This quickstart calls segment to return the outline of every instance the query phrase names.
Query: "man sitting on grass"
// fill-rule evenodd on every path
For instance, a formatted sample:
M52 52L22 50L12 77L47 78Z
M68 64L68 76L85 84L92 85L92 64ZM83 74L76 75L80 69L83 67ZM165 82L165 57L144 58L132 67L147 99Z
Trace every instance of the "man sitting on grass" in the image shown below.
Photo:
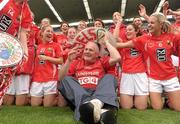
M102 42L107 48L111 56L99 58L99 48L97 43L93 42L88 42L85 47L84 50L82 59L76 59L78 48L76 47L69 52L68 57L65 63L59 73L59 77L61 81L60 84L59 89L61 93L75 108L75 115L74 115L76 120L81 120L85 124L96 124L100 123L107 124L115 124L117 119L117 111L118 105L116 92L117 82L116 78L112 75L105 72L120 60L120 56L117 50L106 40Z

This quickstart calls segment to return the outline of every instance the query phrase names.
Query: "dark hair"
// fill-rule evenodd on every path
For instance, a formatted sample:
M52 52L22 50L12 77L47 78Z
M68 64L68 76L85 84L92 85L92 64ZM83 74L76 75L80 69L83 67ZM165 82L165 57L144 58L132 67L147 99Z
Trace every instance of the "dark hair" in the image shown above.
M68 26L69 28L69 26L68 22L64 21L60 23L60 29L61 29L63 24L67 24Z
M94 22L99 21L102 25L104 29L105 25L103 21L101 20L103 19L97 18L94 20Z
M135 30L135 32L137 32L136 36L141 36L142 34L142 32L141 32L139 27L132 23L131 24L127 24L133 26Z

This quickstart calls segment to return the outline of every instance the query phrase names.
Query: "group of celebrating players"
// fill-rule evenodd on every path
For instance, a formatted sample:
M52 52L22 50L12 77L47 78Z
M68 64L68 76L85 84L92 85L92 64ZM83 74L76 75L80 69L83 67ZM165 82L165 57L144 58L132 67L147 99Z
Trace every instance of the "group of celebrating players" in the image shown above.
M93 29L104 29L105 25L101 19L95 19L93 27L88 27L85 21L80 21L78 27L70 27L67 22L62 22L60 28L61 32L54 32L50 23L50 19L46 18L42 19L40 27L37 27L33 22L34 16L30 9L27 0L0 0L0 30L18 38L24 53L22 60L19 64L8 67L0 67L0 98L1 104L8 105L14 104L19 105L25 105L30 104L33 106L38 106L42 105L48 107L57 105L61 107L68 105L75 111L75 119L80 120L87 124L96 124L100 123L111 124L117 122L116 117L117 111L119 106L124 109L129 109L134 107L140 110L145 110L148 106L148 99L150 99L150 104L152 108L158 110L163 108L164 102L162 98L162 93L167 99L166 104L172 109L180 112L180 89L179 78L180 76L179 65L173 65L173 61L178 61L171 58L173 56L180 57L180 8L175 11L169 9L168 0L163 4L163 13L154 13L149 16L146 13L146 9L141 3L139 6L139 15L145 19L148 25L144 26L142 18L134 16L133 23L127 25L123 24L123 18L119 12L113 12L113 23L109 28L109 32L105 31L103 37L98 38L98 34ZM176 21L172 24L167 19L166 15L173 15ZM88 38L85 34L88 30L91 35L95 36L95 39ZM87 40L86 44L80 42ZM78 47L75 38L78 39Z

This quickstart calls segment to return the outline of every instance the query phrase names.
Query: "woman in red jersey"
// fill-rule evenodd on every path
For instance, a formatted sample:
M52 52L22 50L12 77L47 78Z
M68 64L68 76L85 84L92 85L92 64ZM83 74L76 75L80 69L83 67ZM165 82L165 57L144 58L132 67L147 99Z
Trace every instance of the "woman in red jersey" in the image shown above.
M57 42L61 45L63 45L67 40L67 35L69 28L69 24L66 22L62 22L60 26L60 32L58 32L56 33L57 37Z
M175 20L175 21L172 25L172 29L173 33L180 35L180 8L175 11L174 11L170 9L169 8L169 3L167 0L163 5L163 12L166 16L167 14L170 15L174 16ZM177 43L177 49L176 47L178 58L179 56L179 62L180 60L180 43ZM180 81L180 61L179 64L178 71L179 69L178 75Z
M27 2L27 0L0 0L0 31L10 34L15 37L18 36L19 41L22 46L24 53L26 56L28 55L27 40L28 31L30 30L30 27L33 20L31 13L31 11ZM4 95L4 94L12 81L12 77L15 73L17 65L12 67L10 67L0 68L0 85L1 83L0 92L0 106L2 103L2 98Z
M68 53L74 46L74 42L73 41L77 33L77 31L75 27L72 27L68 29L67 36L67 41L63 44L62 45L63 53L63 57L64 61L67 59Z
M42 27L41 32L42 40L42 44L39 44L36 51L35 65L34 69L32 82L30 90L31 100L31 105L34 106L38 106L42 104L42 102L44 106L53 106L57 91L58 70L58 64L62 64L63 62L62 56L62 52L59 46L56 42L53 41L53 30L51 26L49 25L47 26Z
M178 36L180 33L180 8L175 11L171 11L173 10L168 9L168 14L169 14L173 15L175 19L175 23L172 24L172 29L173 33L177 34ZM178 57L176 58L179 58L179 65L177 71L178 69L178 76L180 81L180 51L177 53Z
M173 54L174 50L175 44L180 41L180 37L176 35L169 33L168 34L169 29L168 25L169 25L166 20L166 17L161 13L153 13L149 18L149 22L148 27L150 34L148 35L144 35L140 37L136 38L125 43L117 43L118 48L134 47L139 50L145 55L147 56L147 70L149 78L149 82L150 98L153 109L162 109L163 105L161 94L163 90L168 94L169 101L171 105L171 108L178 111L180 110L180 84L179 84L175 69L172 63L171 56Z
M142 110L147 108L147 102L149 93L148 86L148 79L145 66L144 59L142 52L138 50L135 48L122 48L124 49L119 49L119 51L122 57L121 61L122 67L122 72L120 86L120 103L121 107L125 109L129 109L133 107L133 105L138 109ZM132 40L133 39L137 37L135 36L139 36L139 28L133 24L129 24L126 28L126 36L128 40ZM118 31L120 30L116 30L114 31ZM127 41L122 41L125 42Z

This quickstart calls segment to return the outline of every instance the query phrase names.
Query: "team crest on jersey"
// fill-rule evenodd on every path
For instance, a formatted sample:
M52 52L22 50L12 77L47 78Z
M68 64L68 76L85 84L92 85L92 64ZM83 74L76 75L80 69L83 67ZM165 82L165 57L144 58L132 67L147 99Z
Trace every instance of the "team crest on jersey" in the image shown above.
M156 53L157 59L159 62L166 61L166 49L164 48L160 48L156 50Z
M159 42L158 46L161 47L162 47L162 41L159 41Z
M154 45L154 43L147 43L148 48L149 47L153 47Z
M11 18L6 15L2 15L0 19L0 30L4 32L6 32L9 28L11 26L12 22Z
M167 44L171 46L173 46L172 42L168 40L167 39Z
M12 17L13 16L15 11L14 10L12 7L8 10L8 15L9 13Z
M53 49L49 47L47 50L49 51L53 51Z

